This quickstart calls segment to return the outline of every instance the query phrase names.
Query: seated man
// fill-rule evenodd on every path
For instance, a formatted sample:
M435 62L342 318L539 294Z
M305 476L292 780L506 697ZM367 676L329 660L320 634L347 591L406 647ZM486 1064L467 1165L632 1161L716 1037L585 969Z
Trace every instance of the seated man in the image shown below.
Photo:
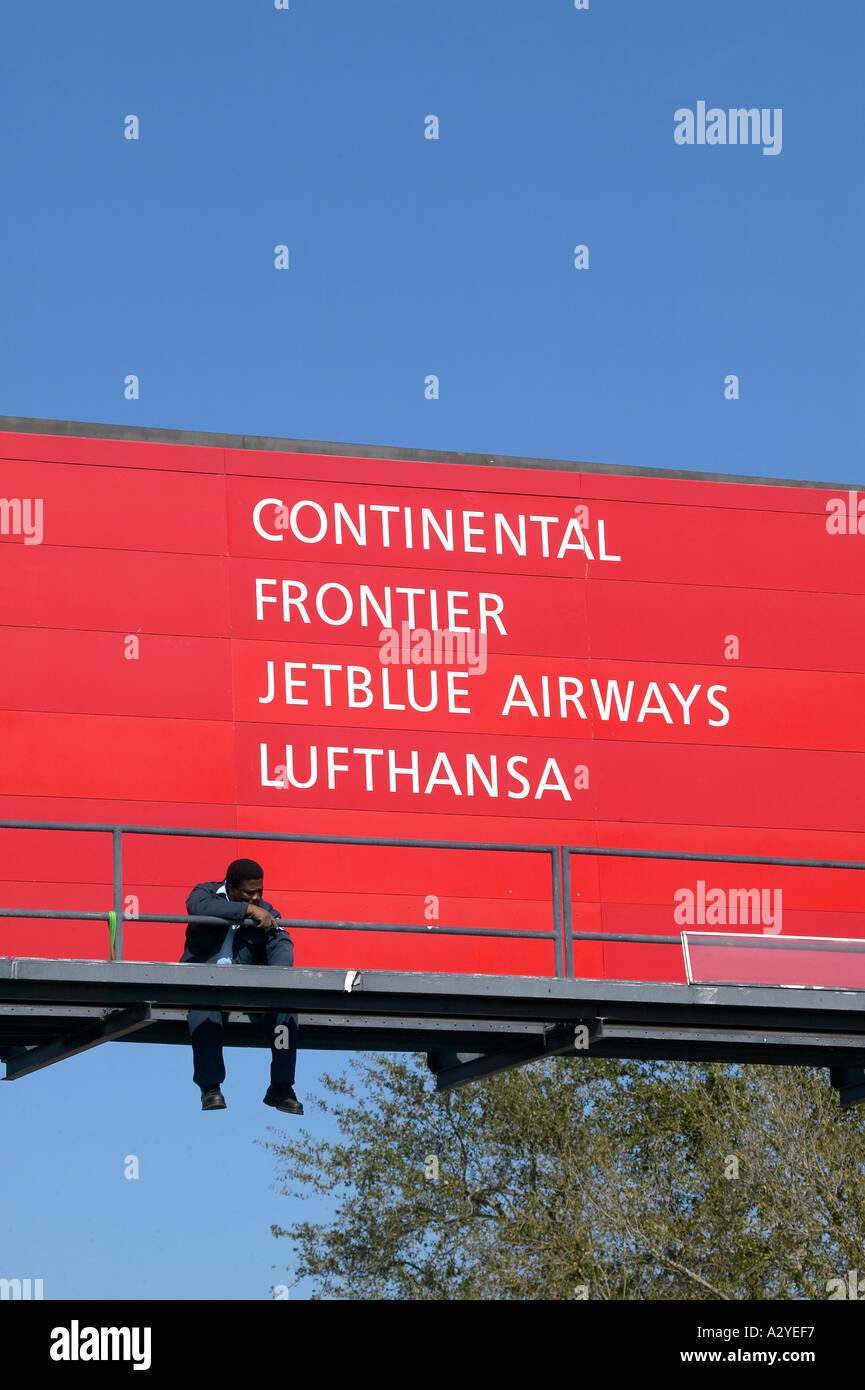
M263 868L253 860L239 858L228 866L224 881L198 883L185 902L189 914L222 918L226 927L189 923L181 963L209 963L262 964L291 967L294 959L293 942L285 929L279 926L280 916L273 906L262 899ZM222 1047L225 1016L224 1012L189 1011L188 1018L194 1061L194 1081L201 1089L203 1111L227 1108L220 1088L225 1075ZM292 1114L303 1114L303 1109L294 1092L298 1021L296 1015L285 1013L263 1014L264 1032L272 1047L271 1083L263 1099L266 1104Z

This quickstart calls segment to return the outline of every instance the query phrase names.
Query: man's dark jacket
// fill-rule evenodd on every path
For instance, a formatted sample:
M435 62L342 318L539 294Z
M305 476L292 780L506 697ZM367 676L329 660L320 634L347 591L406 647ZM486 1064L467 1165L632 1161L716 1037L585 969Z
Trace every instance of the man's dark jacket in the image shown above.
M187 963L207 963L218 960L230 924L239 928L234 937L236 946L245 939L261 945L267 936L246 914L248 904L244 901L234 901L222 895L217 896L217 890L223 885L218 881L198 883L187 897L186 906L188 914L218 917L225 923L224 927L190 923L186 930L185 948L181 960ZM272 905L262 899L259 905L277 919L281 916ZM283 929L282 933L291 942L290 936Z

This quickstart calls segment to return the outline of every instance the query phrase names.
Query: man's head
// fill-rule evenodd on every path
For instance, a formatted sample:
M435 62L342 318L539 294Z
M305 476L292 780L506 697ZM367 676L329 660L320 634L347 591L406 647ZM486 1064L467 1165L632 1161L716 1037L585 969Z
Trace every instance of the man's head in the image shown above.
M263 889L263 869L257 862L249 859L238 859L229 864L225 876L226 890L229 898L233 901L243 901L256 904L260 902Z

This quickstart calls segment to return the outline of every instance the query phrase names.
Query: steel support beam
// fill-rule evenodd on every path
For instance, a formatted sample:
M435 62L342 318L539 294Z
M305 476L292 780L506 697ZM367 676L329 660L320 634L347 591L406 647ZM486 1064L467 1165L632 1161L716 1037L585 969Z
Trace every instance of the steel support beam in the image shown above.
M586 1047L587 1030L584 1025L571 1026L565 1025L548 1029L541 1045L481 1054L428 1053L428 1065L435 1075L437 1092L444 1092L477 1079L520 1067L542 1058L572 1054L576 1051L584 1051ZM592 1039L594 1025L588 1032L588 1044Z
M6 1059L6 1080L14 1080L106 1042L119 1039L148 1026L151 1020L151 1009L149 1004L139 1004L128 1008L112 1012L98 1023L42 1045L26 1049Z
M865 1055L865 1035L858 1033L843 1034L834 1032L825 1035L805 1030L787 1031L776 1029L744 1029L734 1028L723 1030L707 1027L699 1031L700 1043L707 1045L720 1044L742 1048L748 1047L789 1049L796 1048L821 1048L828 1051L842 1047L846 1049L860 1049ZM671 1044L693 1042L695 1030L678 1027L609 1022L605 1020L598 1025L594 1041L601 1042L622 1040Z
M543 1037L543 1025L523 1022L398 1018L369 1015L349 1016L300 1013L298 1043L300 1050L365 1050L399 1052L422 1052L433 1046L452 1049L467 1048L488 1050L539 1043ZM24 1050L52 1042L60 1036L68 1036L71 1042L83 1038L105 1018L105 1010L96 1006L0 1002L0 1061L23 1054ZM149 1027L114 1040L190 1047L186 1009L152 1006ZM254 1013L231 1011L226 1014L224 1045L259 1048L267 1046Z
M545 1024L587 1022L594 1019L682 1027L696 1030L751 1027L823 1033L859 1033L865 1042L865 990L774 986L687 984L415 972L211 965L0 958L0 1001L62 1003L107 1007L143 1002L180 1009L201 1008L258 1012L289 1007L297 1012L421 1019L491 1020Z
M865 1068L859 1067L831 1067L830 1072L830 1081L834 1088L838 1091L841 1108L848 1108L861 1103L865 1100Z
M547 1056L583 1050L596 1057L649 1057L688 1061L757 1062L854 1070L865 1068L865 990L771 986L709 985L363 970L278 969L266 967L0 958L0 1056L11 1062L10 1075L25 1075L40 1054L21 1054L23 1045L41 1048L48 1062L111 1038L188 1044L185 1012L192 1008L217 1009L229 1015L226 1044L256 1045L256 1031L244 1023L245 1015L283 1009L300 1015L300 1047L427 1052L441 1089ZM149 1025L136 1032L104 1028L104 1010L150 1006ZM844 1104L859 1102L859 1073L840 1087ZM584 1030L574 1050L574 1029Z

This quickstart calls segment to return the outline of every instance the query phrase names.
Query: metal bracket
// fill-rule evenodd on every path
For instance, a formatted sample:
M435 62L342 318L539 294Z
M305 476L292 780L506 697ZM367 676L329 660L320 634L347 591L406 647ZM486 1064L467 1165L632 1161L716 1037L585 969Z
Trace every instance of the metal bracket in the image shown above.
M593 1019L586 1022L559 1024L546 1029L543 1045L479 1054L449 1052L427 1053L427 1062L436 1079L436 1091L441 1093L479 1078L514 1069L545 1057L560 1056L588 1050L594 1038L600 1036L600 1024Z
M7 1057L5 1080L14 1080L108 1041L117 1040L149 1025L151 1021L151 1004L145 1003L122 1009L109 1011L102 1020L80 1030L37 1046L28 1048L13 1056Z
M839 1100L841 1108L849 1108L865 1101L865 1068L857 1067L831 1067L829 1071L831 1084L839 1092Z

